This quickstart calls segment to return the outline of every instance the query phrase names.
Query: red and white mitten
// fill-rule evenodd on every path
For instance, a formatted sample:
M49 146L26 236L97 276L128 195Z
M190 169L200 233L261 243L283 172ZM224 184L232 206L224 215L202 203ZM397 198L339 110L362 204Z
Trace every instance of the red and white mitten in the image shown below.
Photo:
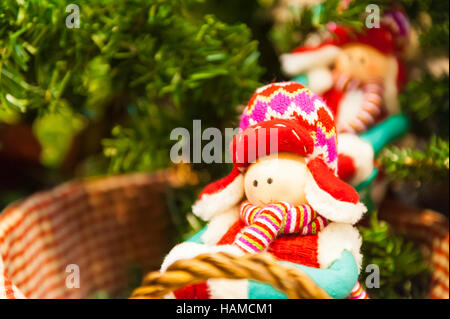
M374 151L370 143L367 142L357 135L349 133L342 133L338 135L339 154L338 167L338 174L340 178L355 186L367 179L372 174L374 167Z

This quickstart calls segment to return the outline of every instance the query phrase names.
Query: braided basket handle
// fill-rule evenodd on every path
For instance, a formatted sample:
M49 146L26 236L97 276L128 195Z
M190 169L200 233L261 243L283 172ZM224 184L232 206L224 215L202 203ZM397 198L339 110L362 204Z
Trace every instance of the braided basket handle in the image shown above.
M158 272L151 272L144 277L141 287L135 289L132 294L131 298L151 299L164 297L167 294L188 285L202 283L209 279L249 279L270 284L274 287L283 292L290 298L297 299L329 299L330 297L323 289L317 286L311 278L301 271L295 268L278 264L276 259L271 255L267 253L251 254L247 254L243 256L238 256L227 253L221 252L213 254L203 254L191 259L179 260L172 264L164 273Z

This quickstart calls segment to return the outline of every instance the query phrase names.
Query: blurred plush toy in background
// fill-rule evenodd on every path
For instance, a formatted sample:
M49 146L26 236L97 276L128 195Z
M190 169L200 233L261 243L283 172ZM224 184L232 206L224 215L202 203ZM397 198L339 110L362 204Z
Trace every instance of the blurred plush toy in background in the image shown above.
M292 53L284 54L280 57L282 64L283 71L308 87L314 92L322 96L331 110L336 114L336 124L339 132L362 133L388 115L396 114L400 112L397 99L397 94L407 79L401 58L401 51L407 43L409 26L407 18L399 11L386 13L381 20L379 28L366 28L359 33L332 23L327 27L331 33L330 37L321 44L314 47L305 46L294 49Z
M361 202L355 189L337 177L338 162L335 125L333 115L320 97L296 82L280 82L261 87L253 96L244 111L240 124L240 133L234 137L231 147L234 168L230 175L206 187L193 207L194 214L210 223L190 240L175 247L166 258L162 267L162 272L176 260L192 258L203 253L211 253L223 251L239 255L267 251L288 264L301 269L333 298L363 298L367 296L357 281L362 259L360 251L361 238L357 229L353 226L367 210ZM282 298L286 296L269 286L247 280L234 281L211 279L204 284L190 286L175 292L176 298Z
M283 70L288 76L293 76L294 80L304 84L323 98L336 118L340 156L339 176L355 186L367 186L375 176L374 155L380 151L383 146L407 131L408 123L407 118L399 114L398 93L406 82L406 75L402 60L402 52L408 43L409 23L402 11L392 11L384 13L379 28L364 28L361 33L332 23L328 25L330 36L317 46L302 46L280 57ZM374 196L382 199L382 194Z

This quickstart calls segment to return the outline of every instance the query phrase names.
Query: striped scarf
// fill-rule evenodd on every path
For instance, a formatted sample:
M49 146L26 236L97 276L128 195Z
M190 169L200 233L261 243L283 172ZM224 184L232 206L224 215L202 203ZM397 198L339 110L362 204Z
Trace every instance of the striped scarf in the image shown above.
M373 125L382 112L382 103L383 87L380 83L382 81L375 81L371 83L362 84L357 80L348 76L347 74L341 73L334 73L336 89L344 92L359 89L363 90L364 99L359 112L355 117L346 123L340 123L338 126L338 132L361 133L367 130L372 125Z
M369 299L369 297L366 292L360 284L361 283L357 282L347 298L348 299Z
M316 213L311 206L307 205L294 206L286 202L282 202L268 205L262 208L251 204L247 200L241 204L240 213L241 220L245 222L247 226L243 230L235 239L234 244L246 252L254 253L266 250L279 234L297 234L304 235L317 234L328 224L328 220Z

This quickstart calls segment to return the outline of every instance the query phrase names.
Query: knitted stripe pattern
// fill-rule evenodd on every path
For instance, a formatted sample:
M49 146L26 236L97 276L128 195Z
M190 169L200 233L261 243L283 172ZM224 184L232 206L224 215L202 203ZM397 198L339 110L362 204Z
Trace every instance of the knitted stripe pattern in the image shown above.
M310 133L314 141L314 150L310 158L321 157L336 174L337 170L337 152L336 131L334 119L332 114L328 107L321 98L297 82L289 81L270 84L259 88L249 101L243 112L240 123L240 131L243 131L250 126L274 119L289 119L294 120Z
M363 92L363 102L361 106L361 109L355 117L346 123L338 123L337 128L338 132L347 132L356 134L364 132L373 125L382 112L382 102L383 86L376 82L366 84L362 84L357 80L353 79L346 74L336 74L335 84L337 89L341 91L351 91L360 88Z
M350 293L350 295L345 299L370 299L365 291L362 287L359 282L357 282L354 287Z
M235 238L234 244L246 252L255 253L266 250L269 246L276 238L279 234L293 234L306 235L317 234L328 224L328 220L316 213L311 206L307 205L294 206L286 202L281 202L268 205L262 208L251 204L247 200L241 204L240 211L241 220L247 225Z

